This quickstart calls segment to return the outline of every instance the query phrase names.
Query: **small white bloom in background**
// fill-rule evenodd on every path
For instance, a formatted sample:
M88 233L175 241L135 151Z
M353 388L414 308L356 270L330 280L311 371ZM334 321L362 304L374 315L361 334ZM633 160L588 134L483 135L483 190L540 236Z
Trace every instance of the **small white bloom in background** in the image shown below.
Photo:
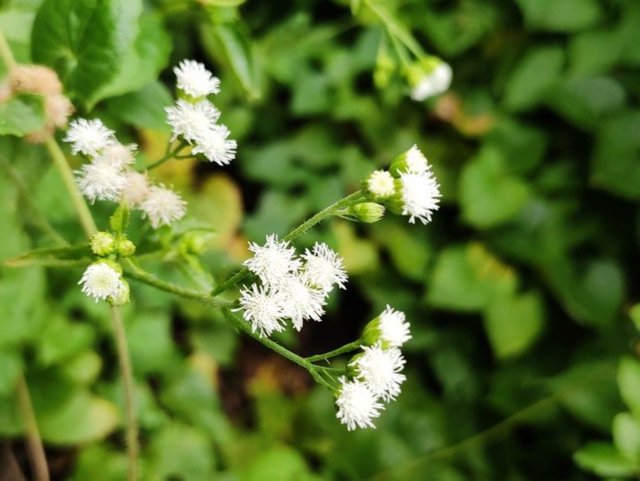
M96 156L101 149L116 142L113 131L105 127L103 123L98 119L89 120L85 119L76 119L71 122L66 136L64 140L71 144L73 154L80 152L86 155L92 156Z
M149 192L150 186L146 174L141 173L134 171L129 171L124 174L125 180L121 195L122 200L130 207L138 207L146 198Z
M405 361L400 350L396 348L383 349L379 343L373 346L364 346L362 353L354 357L354 359L349 365L354 368L357 374L357 379L365 384L375 396L381 398L385 401L388 401L396 398L400 392L400 386L406 379L405 375L400 373L404 366Z
M346 425L349 431L359 428L375 428L372 420L378 417L383 406L377 400L375 395L368 389L366 385L358 381L347 381L345 377L340 378L341 385L338 396L336 400L336 406L338 407L337 416L341 423Z
M184 100L178 100L175 104L164 109L167 114L167 121L171 128L173 133L172 140L182 137L191 144L195 142L198 143L202 136L206 134L211 127L220 118L220 112L209 102L205 100L195 103L190 103Z
M303 255L305 262L302 275L307 284L317 287L326 293L328 292L337 284L339 288L344 289L347 278L343 263L342 258L325 243L315 243L311 250L307 249Z
M377 200L383 200L392 196L395 192L395 188L393 176L387 171L381 170L376 170L370 174L366 181L366 190Z
M408 322L406 322L406 317L404 313L394 309L388 305L387 305L385 309L378 317L378 326L380 333L380 339L383 344L387 344L392 347L400 347L411 338L410 331L410 326Z
M324 292L309 286L298 275L289 275L280 281L277 288L282 297L283 317L291 319L294 328L298 331L300 331L305 320L321 321L324 313L325 297Z
M217 94L220 90L220 80L207 70L203 64L193 60L183 60L179 65L173 69L174 73L177 78L177 87L192 97L196 98L205 96L211 94Z
M421 101L426 99L443 93L449 89L452 79L452 69L446 62L439 62L436 66L419 78L412 88L410 96L415 101Z
M237 142L228 138L230 133L227 127L221 124L217 124L200 132L195 139L195 144L192 152L195 154L203 154L209 161L214 162L221 166L228 164L235 159L237 147Z
M253 273L259 277L268 286L276 286L282 282L290 273L297 272L300 267L301 263L299 259L297 259L294 248L290 246L288 241L279 241L277 235L271 234L266 237L265 245L261 246L255 243L249 243L249 250L254 253L253 257L244 262L244 265Z
M117 141L112 144L105 146L97 157L92 161L96 163L101 162L110 164L121 169L126 169L135 163L135 152L138 147L134 144L124 146Z
M103 162L93 162L82 165L80 169L76 171L76 178L79 188L83 195L93 203L97 200L119 201L122 190L125 184L125 176L119 167Z
M284 324L282 320L283 312L283 303L280 293L273 291L269 288L253 284L249 287L243 287L240 291L241 297L239 301L243 312L243 318L252 324L252 330L259 333L262 336L269 336L275 331L280 331L284 330Z
M94 298L96 302L99 300L106 300L112 296L118 296L123 292L124 286L124 282L121 277L121 273L105 262L97 262L87 267L82 276L78 284L82 284L82 292L89 296Z
M148 218L153 228L157 228L163 225L169 225L183 217L186 212L186 203L175 191L159 186L153 186L149 188L146 198L142 202L139 207L142 211L144 216Z
M402 215L409 215L409 223L414 223L416 218L424 224L430 222L434 211L438 210L440 197L439 185L431 172L427 172L421 174L407 173L401 174L399 179L402 204Z

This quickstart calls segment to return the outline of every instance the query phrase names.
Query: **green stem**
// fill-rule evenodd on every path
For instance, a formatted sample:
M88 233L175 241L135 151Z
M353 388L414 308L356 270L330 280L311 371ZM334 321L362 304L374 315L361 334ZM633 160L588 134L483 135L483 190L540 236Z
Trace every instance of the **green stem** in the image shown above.
M25 377L22 373L18 379L16 388L18 401L18 407L24 422L26 432L29 457L35 481L49 481L50 477L45 453L41 437L38 428L34 410Z
M326 353L310 356L304 359L310 362L314 362L326 360L333 357L359 349L362 345L362 340L358 339Z
M45 142L46 147L56 166L62 178L78 216L82 226L86 234L89 238L97 232L97 228L93 219L90 211L85 201L77 187L73 173L61 149L53 137L49 136Z
M149 171L161 165L177 155L180 151L184 149L187 145L185 142L181 141L176 149L167 153L161 158L155 161L149 165L144 168L144 171Z
M16 66L16 62L13 55L9 45L2 31L0 29L0 56L6 65L9 71Z
M137 462L139 453L138 430L135 407L134 396L134 381L124 325L121 310L116 307L111 307L111 314L117 350L124 390L124 396L126 419L126 441L128 457L128 481L136 481L138 478L138 464Z
M396 38L403 44L419 59L423 58L425 54L420 45L409 32L405 30L387 10L382 6L376 5L375 1L365 0L367 6L381 21L392 38Z

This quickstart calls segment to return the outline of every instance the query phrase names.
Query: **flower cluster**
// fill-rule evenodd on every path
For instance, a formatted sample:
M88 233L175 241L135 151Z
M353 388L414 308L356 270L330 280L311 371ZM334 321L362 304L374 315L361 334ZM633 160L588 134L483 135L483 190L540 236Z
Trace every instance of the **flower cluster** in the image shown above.
M401 384L407 379L401 372L406 362L399 347L411 338L404 313L387 306L385 310L364 328L362 352L353 357L348 365L350 376L341 378L336 400L337 418L351 430L358 428L375 427L372 420L378 417L384 408L384 403L393 400L399 395Z
M185 99L180 99L173 105L166 108L167 118L173 134L172 141L179 140L191 146L193 154L201 154L207 159L221 166L229 164L235 157L237 146L236 140L228 139L230 132L226 126L217 122L220 116L220 112L206 97L211 94L217 94L220 90L220 80L205 69L204 65L192 60L183 60L174 70L177 80L177 87L184 95Z
M282 331L285 327L285 320L290 319L295 329L299 331L306 320L321 321L327 297L335 285L344 288L347 278L341 258L324 243L316 243L311 249L307 249L301 257L297 256L294 248L286 241L280 241L276 235L268 235L264 246L251 243L249 249L255 254L243 264L260 279L261 283L242 287L240 303L245 320L251 322L253 330L264 336L268 336L275 331Z
M115 137L114 132L106 127L99 119L77 119L72 121L65 139L70 144L73 154L81 153L89 158L90 162L84 164L76 173L77 183L84 196L93 203L98 200L126 203L129 208L140 210L154 228L173 223L183 217L186 211L186 204L177 193L161 185L152 185L146 175L132 170L135 162L136 145L121 145Z
M128 302L129 298L129 286L127 282L123 280L121 268L117 263L106 260L100 260L89 265L83 274L78 284L82 285L82 292L89 296L94 298L97 303L100 300L106 300L115 306L121 306Z
M438 183L426 158L415 145L406 152L402 154L393 162L388 170L378 170L371 173L364 183L364 189L371 200L383 203L388 209L394 213L408 216L411 224L417 219L426 224L431 221L432 215L439 207L439 201L441 196Z

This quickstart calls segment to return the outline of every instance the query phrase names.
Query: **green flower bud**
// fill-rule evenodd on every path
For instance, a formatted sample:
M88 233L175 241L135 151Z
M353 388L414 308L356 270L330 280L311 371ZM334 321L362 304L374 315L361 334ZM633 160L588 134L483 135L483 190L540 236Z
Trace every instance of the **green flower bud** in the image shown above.
M116 293L109 296L108 301L113 307L118 307L122 306L126 304L130 301L130 290L129 285L125 280L121 280L119 287Z
M90 246L93 253L98 256L107 256L114 252L115 248L115 240L113 236L107 232L98 232L91 237L90 242Z
M384 206L381 205L374 202L363 202L350 207L347 212L346 216L357 221L365 223L373 223L377 222L383 218L385 210Z
M135 253L136 247L133 242L127 239L120 239L117 244L117 250L119 255L123 257L130 257Z

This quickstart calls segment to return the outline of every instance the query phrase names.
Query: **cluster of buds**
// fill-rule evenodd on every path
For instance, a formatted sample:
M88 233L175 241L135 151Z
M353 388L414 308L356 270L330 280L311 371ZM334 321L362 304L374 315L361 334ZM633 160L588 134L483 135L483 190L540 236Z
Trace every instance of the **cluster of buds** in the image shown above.
M410 338L409 325L406 321L404 313L387 306L385 310L365 327L362 339L361 352L355 355L348 363L347 376L340 377L340 386L336 392L337 418L349 429L375 427L372 420L379 416L386 403L393 400L399 395L401 384L407 379L401 372L405 364L405 360L399 348Z
M41 96L43 100L45 123L41 130L29 133L25 137L29 142L41 143L58 128L66 127L69 116L74 112L73 105L63 93L63 87L56 72L44 66L38 65L18 65L10 69L7 82L0 86L0 103L15 95L26 94Z
M254 254L244 265L259 278L260 282L242 288L240 303L245 320L251 323L253 331L268 337L272 332L285 330L286 319L290 319L294 328L299 331L305 320L321 321L327 298L335 285L344 288L347 278L340 256L323 243L316 243L312 249L307 249L300 258L287 241L280 241L276 235L268 235L264 247L253 243L249 247Z
M424 225L431 221L432 215L439 207L439 201L441 196L438 183L426 158L415 145L395 159L388 170L377 170L371 173L364 182L364 189L370 201L384 205L393 213L410 217L408 222L413 223L418 218Z

